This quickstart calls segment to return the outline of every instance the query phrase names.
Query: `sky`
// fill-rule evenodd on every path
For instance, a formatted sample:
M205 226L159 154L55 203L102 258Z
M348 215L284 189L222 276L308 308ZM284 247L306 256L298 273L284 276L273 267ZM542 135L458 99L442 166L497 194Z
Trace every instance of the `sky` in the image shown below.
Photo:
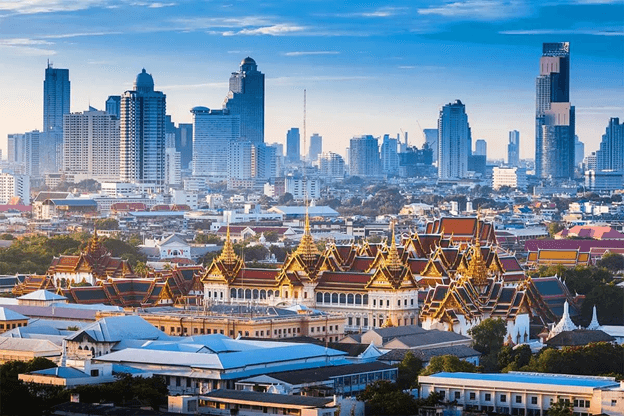
M126 0L0 0L0 146L6 155L6 135L42 128L44 70L48 60L57 68L70 68L71 112L87 111L89 105L103 110L106 98L129 90L142 67L154 76L155 88L167 94L167 111L176 123L192 123L191 107L220 108L227 93L229 76L246 56L253 57L266 77L265 142L284 142L288 128L303 127L303 90L307 91L307 136L315 132L323 136L323 150L344 154L351 137L364 134L379 136L408 132L409 143L420 147L425 140L421 129L436 128L440 107L459 98L466 106L474 140L482 138L488 142L488 158L505 158L509 130L520 130L522 158L534 158L535 79L538 74L542 42L571 42L571 103L576 106L576 130L588 153L597 149L610 117L624 118L624 0L480 0L363 2L246 0L205 1L165 0L161 2Z

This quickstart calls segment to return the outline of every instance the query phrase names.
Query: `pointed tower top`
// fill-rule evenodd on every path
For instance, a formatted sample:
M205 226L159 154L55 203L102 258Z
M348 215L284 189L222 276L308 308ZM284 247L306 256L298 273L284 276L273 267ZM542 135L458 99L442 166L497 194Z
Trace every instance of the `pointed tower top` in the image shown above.
M388 256L386 259L386 264L389 270L394 271L402 270L401 269L403 265L402 265L396 244L395 231L395 224L392 220L391 225L392 231L391 244L389 249Z
M302 237L299 245L295 253L301 255L304 261L311 261L315 260L316 256L320 254L314 242L310 229L309 215L307 205L306 208L306 213L305 220L304 233Z
M596 306L594 304L593 308L592 319L590 323L587 328L589 330L598 330L600 327L600 325L598 321L597 316Z
M228 222L226 234L226 240L221 254L218 259L220 261L227 265L234 265L239 260L233 248L233 245L231 241L230 234L230 227Z
M578 328L573 322L570 317L569 312L569 305L567 299L564 304L564 308L562 318L552 330L549 337L550 338L562 332L567 331L572 331Z

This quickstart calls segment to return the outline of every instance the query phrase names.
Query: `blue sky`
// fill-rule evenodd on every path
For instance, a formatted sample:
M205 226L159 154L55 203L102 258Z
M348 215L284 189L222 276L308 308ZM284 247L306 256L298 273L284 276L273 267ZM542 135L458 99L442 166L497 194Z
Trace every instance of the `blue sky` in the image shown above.
M245 56L252 56L266 75L266 142L284 142L289 127L303 127L303 88L307 89L307 135L317 132L324 137L324 149L343 153L352 135L409 132L410 143L420 145L424 141L419 129L435 127L440 106L459 98L466 105L474 139L486 138L490 157L504 157L509 129L521 131L522 157L533 157L535 84L542 42L571 41L571 101L577 108L577 133L588 150L596 150L610 117L624 117L624 65L623 0L576 0L572 1L484 0L367 2L299 1L226 1L40 0L0 2L0 143L4 146L6 135L42 127L42 96L44 69L48 58L58 68L69 68L72 85L72 112L83 111L90 105L101 109L107 96L128 90L143 66L154 77L157 89L167 94L168 112L176 122L191 122L190 108L200 105L219 109L227 92L227 80Z

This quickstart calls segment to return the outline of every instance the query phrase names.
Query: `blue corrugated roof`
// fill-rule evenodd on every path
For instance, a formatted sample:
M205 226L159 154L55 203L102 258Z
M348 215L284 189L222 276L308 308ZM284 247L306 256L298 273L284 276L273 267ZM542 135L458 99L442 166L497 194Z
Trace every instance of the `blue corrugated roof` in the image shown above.
M526 384L572 386L595 388L599 388L611 386L619 386L618 382L604 378L581 376L560 374L538 373L515 372L496 374L498 373L467 373L459 372L455 373L441 372L442 373L433 374L432 377L449 378L456 378L470 380L492 381L504 383L524 383Z
M76 207L83 206L88 206L97 207L97 203L93 200L85 199L52 199L50 200L54 205L61 206L72 206Z

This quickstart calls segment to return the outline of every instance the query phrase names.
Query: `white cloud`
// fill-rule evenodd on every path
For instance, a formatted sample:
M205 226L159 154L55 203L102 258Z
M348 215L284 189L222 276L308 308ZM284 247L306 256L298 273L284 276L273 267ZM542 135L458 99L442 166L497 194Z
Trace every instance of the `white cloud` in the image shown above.
M160 8L176 6L178 4L176 3L165 3L156 2L149 4L148 8Z
M45 49L37 46L53 45L53 43L44 40L24 38L12 38L8 39L0 39L0 50L4 50L13 55L24 56L51 56L56 54L56 51L51 49Z
M445 17L474 20L495 19L513 17L520 17L526 15L531 8L524 1L518 0L465 0L445 4L441 6L436 6L418 9L418 14L425 15L437 15Z
M212 18L208 17L186 18L181 18L172 20L173 23L178 26L178 30L207 30L215 28L243 28L251 26L262 26L271 25L272 23L269 18L253 16L246 16L248 17L232 18Z
M284 56L293 57L305 56L322 55L337 55L341 52L335 51L295 51L291 52L288 52L284 53Z
M115 35L124 34L120 31L113 31L109 32L86 32L70 33L51 35L40 36L45 39L59 39L79 37L98 36Z
M51 45L54 43L43 40L24 38L14 38L10 39L0 39L0 45L5 46L20 46L41 45Z
M531 29L529 30L514 30L500 31L499 34L512 35L581 35L604 36L624 36L624 31L621 29L553 29Z
M301 26L286 24L276 24L274 25L261 27L250 29L252 28L247 28L240 30L236 32L230 31L222 33L224 36L245 35L262 35L279 36L303 31L306 27Z
M104 0L32 0L24 1L18 0L0 1L0 10L5 10L20 14L48 13L53 12L83 10L91 7L100 6L107 2Z
M400 7L383 7L371 12L366 12L355 14L365 17L388 17L395 16L399 14L407 8Z

